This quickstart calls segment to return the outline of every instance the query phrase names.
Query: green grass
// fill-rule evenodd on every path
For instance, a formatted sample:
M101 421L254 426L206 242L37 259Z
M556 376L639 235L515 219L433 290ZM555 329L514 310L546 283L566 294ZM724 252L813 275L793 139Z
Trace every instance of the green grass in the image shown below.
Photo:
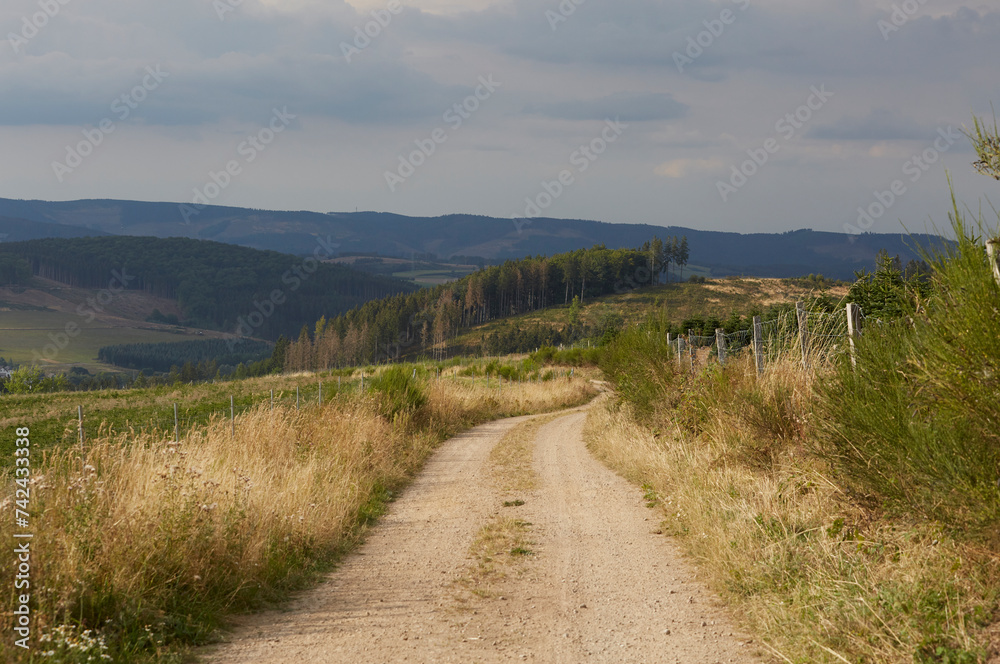
M19 364L36 363L34 352L44 359L37 362L41 367L51 370L66 370L72 366L82 366L93 372L117 369L97 361L99 347L115 344L172 342L180 340L205 337L184 330L168 331L153 325L134 321L127 326L112 326L98 320L88 324L84 318L63 311L15 308L0 302L0 356ZM57 335L65 335L67 324L76 324L80 331L72 338L59 339ZM62 348L55 345L50 335L56 336ZM53 344L50 349L45 349L48 344ZM212 333L205 333L211 336L218 336Z
M420 286L431 287L460 279L475 271L475 267L463 266L455 266L449 268L401 271L392 273L394 277L412 280Z
M101 432L148 431L158 430L172 439L174 430L173 404L177 403L180 436L215 419L229 417L231 394L237 416L261 403L270 403L270 391L274 389L275 405L295 405L298 386L300 407L305 408L318 404L320 387L314 377L294 376L270 376L239 381L169 386L140 389L19 395L0 395L0 470L13 465L14 429L23 426L31 427L33 449L41 450L78 444L77 406L83 407L85 438ZM332 398L337 389L337 377L327 376L322 379L324 400ZM357 391L360 386L360 378L341 378L343 391Z

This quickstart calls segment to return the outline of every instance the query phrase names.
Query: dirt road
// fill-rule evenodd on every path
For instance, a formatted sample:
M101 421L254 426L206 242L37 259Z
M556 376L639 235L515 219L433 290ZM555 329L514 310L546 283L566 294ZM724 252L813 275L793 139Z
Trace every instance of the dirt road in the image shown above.
M517 418L483 425L446 443L368 537L364 545L321 585L295 601L286 611L246 617L227 643L204 650L203 661L226 663L292 662L299 664L318 662L382 663L411 662L758 662L756 644L741 636L668 539L658 534L659 514L644 505L643 492L605 468L588 453L580 435L586 412L576 409L539 427L533 449L535 489L519 492L524 505L515 505L491 483L490 452L504 434L528 418ZM504 568L507 576L486 591L470 593L460 582L475 565L469 550L483 526L511 516L526 527L530 548Z

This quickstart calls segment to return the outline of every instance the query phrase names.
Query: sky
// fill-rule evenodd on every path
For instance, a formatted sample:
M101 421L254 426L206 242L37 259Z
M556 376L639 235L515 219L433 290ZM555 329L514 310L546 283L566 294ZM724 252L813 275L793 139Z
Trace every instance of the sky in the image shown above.
M370 210L420 216L466 213L501 217L546 216L745 232L777 232L805 228L843 232L921 231L947 225L949 174L959 201L976 210L999 198L1000 186L971 168L975 156L962 132L976 114L992 120L991 104L1000 104L1000 6L994 2L939 0L354 0L4 0L0 11L0 129L0 197L53 200L104 198L203 203L283 210L343 211Z

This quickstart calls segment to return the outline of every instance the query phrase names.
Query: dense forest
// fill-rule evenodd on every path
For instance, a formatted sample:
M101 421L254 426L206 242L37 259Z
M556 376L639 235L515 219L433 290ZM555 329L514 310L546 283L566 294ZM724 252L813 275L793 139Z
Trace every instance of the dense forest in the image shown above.
M235 367L240 364L249 364L268 358L272 355L272 344L262 341L247 339L232 340L209 339L166 343L141 343L123 344L101 347L98 352L98 359L103 362L127 369L143 370L147 373L160 372L169 372L172 367L203 363L215 363L215 369L226 366ZM213 369L209 378L216 374Z
M602 245L549 257L537 256L485 268L455 282L433 288L371 301L332 319L321 318L314 326L303 327L287 351L285 367L289 370L318 369L392 359L408 351L423 349L440 356L446 340L473 326L559 304L569 304L575 299L583 304L588 298L626 291L659 282L670 275L672 268L682 269L687 260L687 238L656 238L639 249L609 249ZM524 341L529 345L557 341L539 332Z
M119 290L123 287L177 300L182 308L185 325L234 331L243 335L275 339L282 334L294 336L302 325L323 316L339 314L372 299L415 290L414 286L393 278L359 272L343 266L322 263L312 256L300 257L203 240L115 236L66 239L46 239L0 244L0 285L24 282L28 275L42 276L74 287Z

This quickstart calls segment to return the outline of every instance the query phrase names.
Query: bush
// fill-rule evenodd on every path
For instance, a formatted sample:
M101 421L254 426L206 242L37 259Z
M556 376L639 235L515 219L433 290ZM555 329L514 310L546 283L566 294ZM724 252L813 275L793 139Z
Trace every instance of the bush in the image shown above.
M371 380L371 391L382 395L381 411L384 416L391 420L400 413L411 413L423 407L427 403L427 398L418 382L412 378L410 371L401 366L394 366L387 369Z
M647 415L664 406L672 405L675 400L675 375L673 362L669 361L673 354L666 342L668 324L662 320L656 320L639 327L625 328L600 355L600 367L613 383L619 395L632 404L640 416Z
M544 347L531 354L529 358L535 368L539 365L550 365L554 364L578 367L583 366L599 366L603 347L575 348L561 350L551 347ZM609 337L609 343L615 336Z
M896 322L880 325L869 322L858 345L856 370L846 358L838 365L834 379L819 387L824 411L820 419L821 453L835 463L856 492L888 501L901 509L920 513L960 527L989 532L994 537L999 537L1000 509L1000 430L996 425L1000 418L1000 338L997 334L996 312L1000 307L1000 289L994 280L984 250L956 210L953 219L957 244L932 258L934 289L923 308Z

